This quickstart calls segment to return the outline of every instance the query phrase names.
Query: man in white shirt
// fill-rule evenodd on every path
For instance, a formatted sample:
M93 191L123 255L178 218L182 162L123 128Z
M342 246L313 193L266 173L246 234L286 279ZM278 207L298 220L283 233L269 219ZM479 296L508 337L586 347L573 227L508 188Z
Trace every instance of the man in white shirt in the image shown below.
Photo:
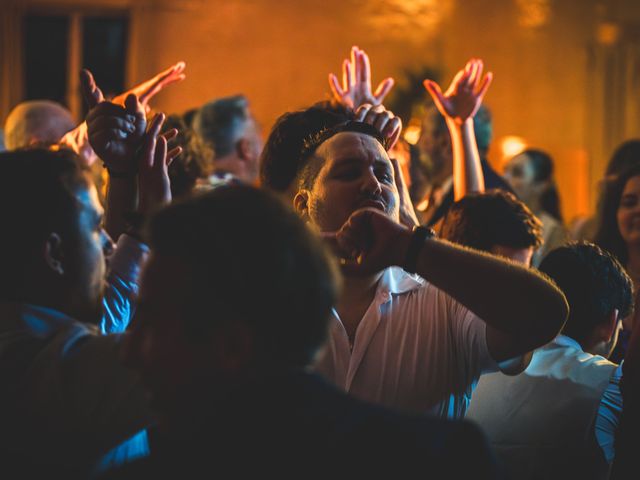
M606 359L615 345L620 319L625 317L632 305L632 284L624 269L614 257L594 245L585 243L563 246L549 253L540 266L541 271L551 277L565 293L570 306L569 318L562 331L552 342L536 351L528 368L519 376L489 375L482 378L473 396L468 417L478 423L485 431L512 478L525 479L582 478L606 478L608 469L605 455L601 449L594 424L603 393L617 366Z
M535 272L493 257L427 237L425 229L410 230L399 223L399 198L392 165L385 149L386 140L379 134L386 126L353 122L328 129L308 139L300 157L303 165L298 174L294 207L301 217L318 230L335 249L343 264L345 290L334 311L329 346L318 361L317 369L333 382L359 398L412 411L432 411L444 416L459 417L464 414L471 390L481 373L501 369L518 372L526 366L528 352L554 338L567 316L566 300L557 288Z

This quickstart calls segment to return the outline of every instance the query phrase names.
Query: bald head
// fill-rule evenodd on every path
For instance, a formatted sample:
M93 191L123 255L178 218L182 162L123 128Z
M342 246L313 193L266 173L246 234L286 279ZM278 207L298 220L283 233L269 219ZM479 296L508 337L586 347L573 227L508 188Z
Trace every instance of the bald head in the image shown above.
M60 104L46 100L35 100L20 103L10 112L6 120L4 129L6 149L12 150L37 144L42 145L55 144L70 130L76 127L73 117L70 112Z

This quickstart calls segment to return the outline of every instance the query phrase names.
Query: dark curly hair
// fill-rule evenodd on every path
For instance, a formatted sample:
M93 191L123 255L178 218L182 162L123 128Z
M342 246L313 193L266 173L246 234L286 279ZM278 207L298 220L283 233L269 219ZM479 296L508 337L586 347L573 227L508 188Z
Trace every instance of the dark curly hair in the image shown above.
M607 316L616 308L619 313L619 318L625 318L633 309L632 281L619 261L609 252L589 242L575 242L556 249L547 254L539 266L539 270L549 276L565 294L570 308L568 319L562 332L581 343L589 338L595 327L605 321Z
M445 217L440 230L440 235L447 240L485 251L490 251L496 245L519 249L532 247L537 248L542 244L542 225L540 221L524 203L519 200L511 193L496 189L481 193L474 193L466 196L452 205Z

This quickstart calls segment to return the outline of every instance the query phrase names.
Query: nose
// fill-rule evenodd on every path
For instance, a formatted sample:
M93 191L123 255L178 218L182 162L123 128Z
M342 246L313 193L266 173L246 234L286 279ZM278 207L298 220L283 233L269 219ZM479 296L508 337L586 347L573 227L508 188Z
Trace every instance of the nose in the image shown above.
M115 245L113 241L109 235L103 228L101 231L102 241L102 245L104 256L107 258L111 256L115 249Z
M381 195L382 191L382 187L380 182L377 177L373 171L369 171L366 176L363 182L362 187L362 192L367 194L369 196L377 196Z

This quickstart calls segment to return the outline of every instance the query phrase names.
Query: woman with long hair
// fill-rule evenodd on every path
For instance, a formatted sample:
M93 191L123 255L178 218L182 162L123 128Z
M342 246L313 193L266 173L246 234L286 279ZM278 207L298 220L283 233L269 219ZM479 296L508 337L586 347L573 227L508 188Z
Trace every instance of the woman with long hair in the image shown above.
M608 177L605 182L599 210L595 241L600 247L614 254L625 267L634 284L634 291L638 292L640 285L640 163L630 167L618 175ZM626 346L626 342L630 334L633 322L633 315L623 319L623 329L618 346L612 355L611 360L618 363L623 357ZM636 298L636 313L640 307Z

